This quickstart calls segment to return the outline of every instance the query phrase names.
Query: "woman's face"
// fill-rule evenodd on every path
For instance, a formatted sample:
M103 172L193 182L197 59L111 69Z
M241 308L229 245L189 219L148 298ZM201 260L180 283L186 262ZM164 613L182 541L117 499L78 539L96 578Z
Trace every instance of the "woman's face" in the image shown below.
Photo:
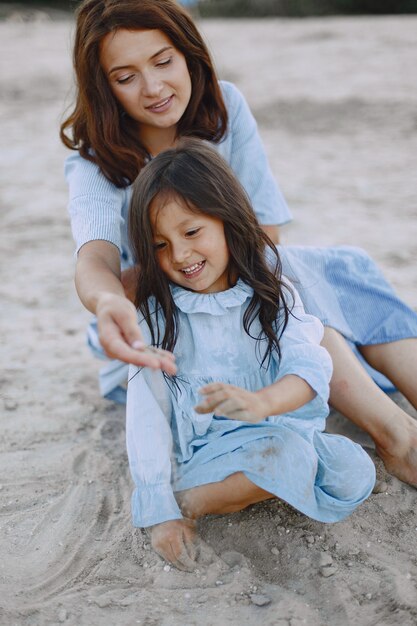
M164 143L164 136L169 144L160 148L168 147L175 136L176 127L187 107L190 100L192 87L190 75L184 55L175 48L170 40L161 30L131 30L120 29L105 36L100 45L100 61L114 95L126 113L139 123L140 138L152 153L152 144Z

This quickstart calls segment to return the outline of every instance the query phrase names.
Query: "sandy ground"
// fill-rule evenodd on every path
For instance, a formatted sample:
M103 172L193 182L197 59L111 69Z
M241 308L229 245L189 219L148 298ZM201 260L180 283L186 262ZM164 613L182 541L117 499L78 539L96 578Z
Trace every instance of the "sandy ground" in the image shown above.
M88 315L78 302L73 286L73 247L66 211L66 188L62 173L65 151L58 142L57 131L62 110L71 101L70 21L0 22L1 206L1 342L3 355L0 476L0 535L1 625L170 625L255 624L287 626L417 625L417 530L416 491L387 475L376 458L378 477L386 482L383 492L375 494L346 521L332 526L311 521L279 502L255 506L239 514L205 519L200 525L201 534L221 558L191 575L172 570L152 552L144 534L131 528L129 499L132 487L125 455L123 410L98 398L95 364L83 344ZM377 259L406 301L417 308L417 216L416 199L417 107L416 17L388 18L201 22L222 76L235 81L247 96L257 117L274 170L296 217L283 233L284 242L323 245L345 243L363 246Z

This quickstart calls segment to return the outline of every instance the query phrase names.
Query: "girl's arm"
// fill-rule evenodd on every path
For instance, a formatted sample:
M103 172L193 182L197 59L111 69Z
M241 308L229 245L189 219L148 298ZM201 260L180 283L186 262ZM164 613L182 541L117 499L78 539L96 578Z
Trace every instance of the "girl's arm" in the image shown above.
M233 419L254 423L259 422L273 415L280 415L294 411L313 399L316 393L306 381L296 375L287 375L276 382L256 392L251 392L232 385L221 383L213 383L200 389L200 393L205 396L204 401L194 408L199 413L213 412L217 415L221 415Z
M287 414L296 410L317 396L325 411L328 410L329 383L332 372L332 365L330 356L320 344L323 334L323 326L317 318L305 313L302 303L295 289L291 287L294 294L294 305L285 330L280 340L281 356L278 366L279 379L274 383L256 392L252 392L222 383L215 383L206 386L200 390L206 399L195 408L199 413L213 412L219 415L242 421L257 422L273 415Z
M137 313L134 305L125 295L121 279L119 251L116 246L106 241L99 240L89 242L83 245L78 253L75 280L76 288L80 299L86 308L97 316L100 343L109 357L117 359L140 366L163 369L172 375L176 371L173 354L160 350L154 350L150 353L143 341L142 335L137 322Z
M161 372L157 372L144 369L140 370L132 366L129 373L126 414L126 431L127 449L131 474L135 484L135 488L132 498L132 514L134 526L148 528L153 548L165 559L180 569L191 571L195 568L196 544L195 524L190 520L184 518L176 501L171 484L172 472L173 444L170 424L171 402L167 386Z

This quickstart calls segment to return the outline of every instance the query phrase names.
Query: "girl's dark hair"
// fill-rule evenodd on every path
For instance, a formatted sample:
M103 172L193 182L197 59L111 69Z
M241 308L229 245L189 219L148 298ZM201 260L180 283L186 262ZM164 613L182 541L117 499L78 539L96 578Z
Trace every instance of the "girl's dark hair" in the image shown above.
M161 270L156 258L150 212L152 202L157 196L162 206L167 200L177 199L193 212L200 213L219 219L223 222L226 241L230 256L229 277L240 278L254 289L254 294L244 314L243 323L246 333L252 336L249 329L258 315L264 333L254 339L267 340L267 347L261 359L261 366L276 349L280 357L279 340L287 324L290 309L283 294L283 290L291 291L281 279L281 263L276 247L264 232L258 222L245 192L227 164L215 150L200 140L188 139L179 140L177 147L161 153L144 167L134 183L129 216L129 233L132 249L140 269L136 293L136 305L144 317L151 331L153 344L172 351L175 345L178 333L178 319L167 276ZM148 300L153 296L156 302L155 308ZM165 324L160 324L161 316Z
M108 33L123 30L156 29L162 31L185 57L192 84L192 93L187 109L178 124L177 136L191 135L216 142L224 135L227 125L227 113L214 68L207 47L188 13L175 0L84 0L78 7L73 60L76 77L77 94L74 110L62 124L60 135L62 141L70 149L79 150L81 156L98 164L104 175L118 187L126 187L135 179L145 162L148 153L138 138L137 123L124 113L113 94L100 63L99 55L101 42Z

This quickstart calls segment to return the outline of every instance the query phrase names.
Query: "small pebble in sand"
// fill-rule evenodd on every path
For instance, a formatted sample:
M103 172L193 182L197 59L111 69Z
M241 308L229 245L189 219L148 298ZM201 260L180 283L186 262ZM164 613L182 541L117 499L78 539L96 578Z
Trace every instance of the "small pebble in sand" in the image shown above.
M62 623L66 621L68 616L67 611L65 608L61 608L58 613L58 620L61 624Z
M216 580L215 584L218 586L222 586L224 584L223 581L220 580Z
M333 564L333 560L330 554L326 553L327 552L323 552L320 554L319 561L319 566L321 567L325 567Z
M274 547L271 548L271 553L276 556L277 556L281 553L280 552L278 548L274 546Z
M351 555L355 556L359 554L360 552L361 551L357 548L351 548L348 552L349 555Z
M383 493L387 492L388 488L388 484L384 481L381 481L377 480L374 487L372 491L372 493L376 494Z
M306 539L307 544L311 545L314 544L315 540L313 536L307 536Z
M347 562L347 567L351 568L354 565L352 561L348 561L350 562Z
M18 402L14 400L10 399L5 399L4 402L4 406L7 411L13 411L17 409L18 407Z
M372 598L372 594L370 593L366 593L368 594L365 594L366 599L371 600Z
M196 598L197 603L201 604L207 602L208 600L209 599L207 595L203 594Z
M170 572L171 568L171 566L167 564L163 567L163 571L168 572ZM145 563L144 566L145 568ZM146 565L147 567L147 564Z
M259 606L266 606L270 604L271 603L271 599L267 596L263 594L251 594L250 596L250 600L254 605Z
M325 578L333 576L337 571L337 568L333 565L333 566L320 567L320 574Z

